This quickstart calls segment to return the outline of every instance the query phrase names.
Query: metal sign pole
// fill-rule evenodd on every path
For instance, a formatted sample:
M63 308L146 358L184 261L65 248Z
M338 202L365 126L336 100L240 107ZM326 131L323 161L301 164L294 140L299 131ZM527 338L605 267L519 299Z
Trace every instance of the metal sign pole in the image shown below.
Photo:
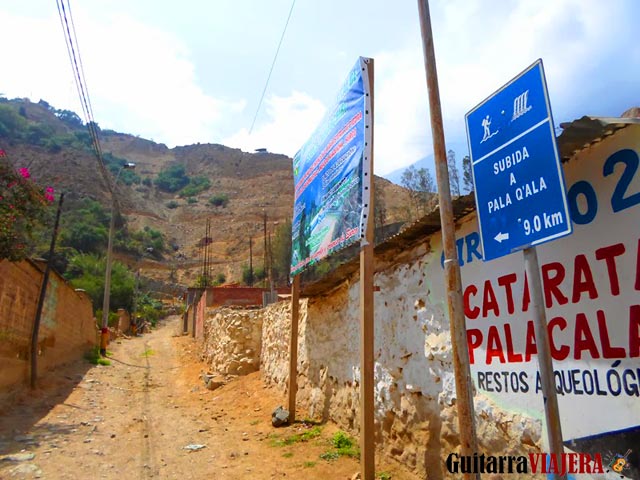
M428 0L418 0L428 91L438 191L444 253L445 257L444 267L453 356L453 364L455 376L458 419L460 434L461 452L462 456L472 456L478 452L475 424L472 387L463 300L460 267L457 255L453 210L451 198L438 83L432 32ZM479 478L479 474L468 474L462 474L465 480Z
M544 304L541 279L536 247L523 249L526 273L530 290L538 360L542 392L543 396L548 440L550 453L555 455L558 460L563 452L563 443L557 395L555 387L554 374L548 334L546 315ZM566 479L566 475L554 474L554 479Z

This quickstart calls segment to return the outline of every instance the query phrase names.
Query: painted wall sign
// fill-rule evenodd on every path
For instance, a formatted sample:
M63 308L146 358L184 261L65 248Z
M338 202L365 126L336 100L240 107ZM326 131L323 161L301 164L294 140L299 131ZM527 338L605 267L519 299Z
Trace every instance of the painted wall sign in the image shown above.
M539 60L468 113L465 117L472 167L478 219L484 260L488 261L509 254L516 250L535 245L570 234L571 228L562 172L556 142L542 61Z
M628 441L640 441L640 126L631 125L580 153L565 165L569 207L575 231L573 235L540 246L538 250L563 435L575 451L602 439L612 442L617 438L623 451ZM536 356L537 352L528 284L520 255L511 255L495 260L489 270L480 259L477 223L471 220L458 231L458 249L462 266L463 293L472 375L476 388L496 401L502 408L542 418L543 410ZM445 298L441 285L433 281L433 298ZM442 270L438 260L429 265L432 274Z
M371 142L367 126L370 104L367 59L361 57L352 69L338 95L336 104L328 113L309 140L294 157L293 164L295 189L294 194L294 209L292 227L292 249L291 274L295 275L308 266L364 237L367 216L369 209L370 184L373 173L368 171Z

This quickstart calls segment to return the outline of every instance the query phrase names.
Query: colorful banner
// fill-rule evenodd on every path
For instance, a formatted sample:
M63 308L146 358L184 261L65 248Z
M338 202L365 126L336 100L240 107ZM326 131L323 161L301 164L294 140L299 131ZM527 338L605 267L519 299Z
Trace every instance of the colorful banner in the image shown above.
M294 210L292 226L292 248L291 275L296 275L308 266L364 237L369 204L370 183L372 174L369 170L370 147L371 143L369 136L370 103L368 73L368 59L360 57L350 72L337 97L336 104L328 113L311 137L294 157L293 166L295 191L294 196Z

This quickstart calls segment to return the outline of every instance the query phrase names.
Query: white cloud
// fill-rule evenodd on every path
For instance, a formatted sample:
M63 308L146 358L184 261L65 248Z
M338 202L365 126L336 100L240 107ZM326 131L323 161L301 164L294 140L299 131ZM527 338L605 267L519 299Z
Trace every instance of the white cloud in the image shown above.
M140 135L173 145L215 140L223 134L225 117L240 113L245 105L245 100L227 100L207 95L198 84L193 63L185 46L177 37L123 15L109 15L98 18L90 16L81 8L73 13L95 120L103 127ZM23 39L0 50L0 60L3 72L0 91L9 96L37 95L32 100L43 98L58 108L69 108L81 114L81 108L73 78L69 59L66 53L59 19L53 15L47 18L35 19L10 15L0 12L0 20L5 38ZM29 41L23 40L25 34L29 36Z
M374 58L375 79L374 106L375 115L374 166L376 173L383 174L412 163L424 156L425 148L431 144L430 126L428 122L426 79L419 49L406 49L405 51L379 54Z
M589 110L603 104L601 94L611 89L606 84L615 84L616 77L634 75L638 79L639 65L611 65L615 56L640 57L639 43L621 46L620 36L612 33L611 28L615 25L624 38L632 38L632 23L629 19L629 3L592 0L556 0L540 6L539 2L487 2L483 0L451 0L431 7L440 91L447 145L466 145L464 114L538 58L543 58L556 122L570 119L563 116L580 114L614 115L622 112ZM432 152L426 83L421 44L417 42L399 51L377 53L376 63L376 172L385 173L407 165ZM595 74L596 78L584 79ZM460 157L466 152L458 152Z
M287 97L272 95L266 98L264 104L264 111L259 113L259 118L266 115L268 119L266 123L257 122L250 136L248 129L244 128L222 141L223 144L247 151L252 151L256 148L267 148L270 152L283 153L292 157L309 138L322 119L325 112L325 107L321 102L302 92L294 91Z
M640 77L640 42L633 41L638 8L634 0L550 0L542 3L525 0L438 0L431 2L434 34L447 147L455 144L460 158L465 141L464 114L515 74L541 56L544 60L556 122L587 114L614 115L625 109L607 110L615 98L626 104L636 100L633 81ZM248 126L251 114L243 97L250 98L257 90L251 82L232 81L222 65L215 85L202 85L197 75L196 60L183 39L148 23L152 20L111 13L107 9L79 4L73 11L96 120L101 126L144 136L171 145L204 142L223 143L249 150L260 147L292 156L308 138L323 116L325 108L317 98L332 98L336 92L292 93L288 96L267 96L252 136L240 126ZM425 73L419 36L407 34L409 22L415 27L418 20L413 10L407 9L401 23L390 25L387 34L406 39L405 48L375 50L376 157L376 173L387 173L432 153ZM44 1L29 17L0 11L0 19L5 47L0 49L0 91L8 96L28 96L36 101L41 97L57 107L81 111L55 5ZM237 58L235 75L252 75L245 45L230 43L228 48ZM305 71L307 58L299 56L287 64L285 55L278 60L278 71ZM277 84L277 74L269 91L290 92L296 86ZM349 39L342 39L344 47L336 57L351 56ZM312 32L314 19L297 17ZM193 49L208 52L205 40ZM372 29L371 44L383 34ZM335 74L341 79L347 72ZM390 8L385 1L380 8ZM199 71L207 70L199 63Z

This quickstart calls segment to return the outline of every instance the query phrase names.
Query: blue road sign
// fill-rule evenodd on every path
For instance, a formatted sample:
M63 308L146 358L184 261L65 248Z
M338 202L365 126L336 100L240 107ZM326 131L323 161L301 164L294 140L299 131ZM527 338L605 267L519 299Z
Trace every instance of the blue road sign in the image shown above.
M465 117L472 167L478 219L484 260L488 261L571 233L572 229L567 203L563 173L558 154L542 61L540 59L468 113Z

